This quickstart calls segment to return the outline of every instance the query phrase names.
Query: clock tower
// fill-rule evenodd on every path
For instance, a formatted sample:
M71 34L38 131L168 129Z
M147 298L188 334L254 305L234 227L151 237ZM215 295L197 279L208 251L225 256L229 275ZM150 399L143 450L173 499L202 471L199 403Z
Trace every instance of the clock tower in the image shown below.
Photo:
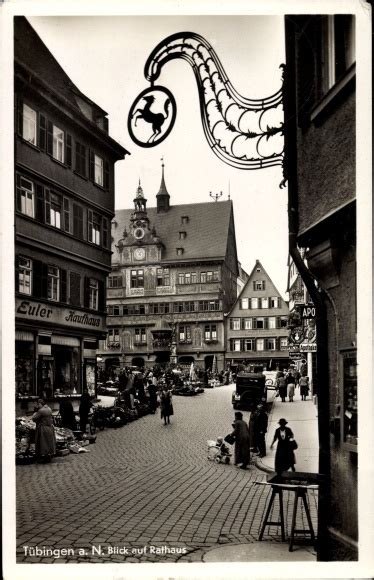
M149 231L149 219L147 215L146 204L147 200L144 196L143 190L139 178L139 183L134 201L134 211L130 219L130 232L137 241L141 242L145 236Z

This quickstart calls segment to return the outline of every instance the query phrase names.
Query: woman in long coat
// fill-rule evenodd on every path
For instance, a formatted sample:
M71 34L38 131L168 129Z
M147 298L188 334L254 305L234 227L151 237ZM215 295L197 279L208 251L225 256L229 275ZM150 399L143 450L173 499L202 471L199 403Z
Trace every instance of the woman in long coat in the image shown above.
M35 454L37 459L41 462L49 462L56 452L56 443L55 432L53 424L52 413L50 407L46 405L42 399L38 399L37 410L32 417L32 420L36 423L35 446Z
M234 451L235 459L234 461L235 465L241 464L241 469L245 469L249 463L250 459L250 438L249 429L247 423L243 419L243 414L240 412L235 412L235 420L233 424L234 429L232 433L235 438L235 446Z
M292 430L286 426L288 422L282 417L278 422L280 427L276 429L271 447L272 449L275 442L278 441L275 458L275 472L279 475L284 471L290 470L295 471L295 464L296 462L294 450L294 436Z
M161 419L164 419L164 424L170 423L170 416L173 415L172 395L170 391L167 387L164 387L161 392L160 398L161 410Z

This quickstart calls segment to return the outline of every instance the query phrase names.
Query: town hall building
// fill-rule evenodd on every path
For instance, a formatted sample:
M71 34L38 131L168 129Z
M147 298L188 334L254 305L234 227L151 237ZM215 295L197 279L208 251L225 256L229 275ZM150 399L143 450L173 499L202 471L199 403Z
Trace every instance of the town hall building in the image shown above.
M164 168L162 163L162 177L155 207L147 207L147 199L139 182L132 209L117 210L112 225L112 272L108 279L107 298L107 316L108 336L106 341L101 341L99 355L106 369L128 365L151 367L156 363L190 365L193 361L198 367L223 369L225 364L225 342L224 315L229 311L237 296L238 263L236 245L233 208L232 200L173 205L165 183Z

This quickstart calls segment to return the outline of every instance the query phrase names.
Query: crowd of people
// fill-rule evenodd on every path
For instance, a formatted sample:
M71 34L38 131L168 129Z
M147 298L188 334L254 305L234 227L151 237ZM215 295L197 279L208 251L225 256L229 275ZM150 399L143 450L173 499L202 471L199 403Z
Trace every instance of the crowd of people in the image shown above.
M277 396L280 396L282 402L286 402L286 397L288 397L289 402L293 402L294 400L296 388L300 388L300 392L301 400L307 400L310 390L309 377L301 373L298 369L289 368L286 372L278 371L276 380Z
M251 452L261 458L266 456L266 447L265 438L268 426L268 417L263 404L258 404L251 414L249 424L244 421L243 414L239 411L235 412L235 419L232 425L233 431L224 439L229 443L234 445L234 464L241 469L247 469L250 462ZM275 457L275 470L278 475L290 469L294 472L296 463L295 450L297 447L292 430L286 426L288 423L286 419L282 418L278 421L279 426L275 431L273 440L270 446L271 450L277 441L277 447ZM220 449L221 453L226 451L222 451L222 437L217 438L217 445Z

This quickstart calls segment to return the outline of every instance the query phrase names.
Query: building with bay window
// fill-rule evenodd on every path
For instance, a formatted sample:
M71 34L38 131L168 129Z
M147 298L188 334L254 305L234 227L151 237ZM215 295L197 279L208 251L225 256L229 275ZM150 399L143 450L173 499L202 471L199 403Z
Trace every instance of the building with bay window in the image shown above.
M263 366L266 370L282 369L288 367L288 305L283 299L258 259L245 284L227 316L226 321L227 360L232 366L241 365Z
M111 253L110 242L110 225L114 212L114 164L128 152L109 136L107 113L78 90L54 58L35 31L24 17L16 17L14 30L15 62L15 252L16 350L15 373L17 397L25 410L33 398L40 396L52 401L57 395L79 394L86 385L93 393L95 386L96 349L100 338L106 337L105 300L106 278L110 270Z
M228 312L236 298L238 271L233 210L232 201L226 201L176 205L171 205L164 177L164 164L160 189L156 197L157 206L148 208L140 181L134 200L134 209L118 210L112 223L112 270L107 286L108 338L101 345L100 355L106 368L133 365L150 367L157 363L169 362L190 365L192 361L202 368L224 368L225 348L224 312Z

